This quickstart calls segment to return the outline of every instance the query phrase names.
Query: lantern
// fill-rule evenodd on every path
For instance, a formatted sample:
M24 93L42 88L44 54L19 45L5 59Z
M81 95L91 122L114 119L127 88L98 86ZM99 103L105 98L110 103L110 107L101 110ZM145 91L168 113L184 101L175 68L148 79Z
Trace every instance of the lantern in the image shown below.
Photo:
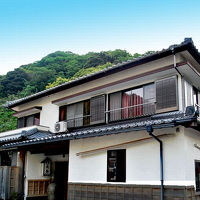
M50 176L51 175L51 171L52 163L51 159L47 157L48 158L46 158L41 162L43 165L43 176Z

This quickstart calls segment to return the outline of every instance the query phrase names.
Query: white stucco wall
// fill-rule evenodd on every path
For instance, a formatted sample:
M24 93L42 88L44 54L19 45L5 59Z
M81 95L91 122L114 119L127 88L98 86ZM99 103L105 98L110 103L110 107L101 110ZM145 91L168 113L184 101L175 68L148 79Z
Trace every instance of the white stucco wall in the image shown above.
M70 141L69 166L69 182L77 182L100 183L106 183L107 179L107 150L101 151L96 151L95 153L81 156L77 156L76 153L122 143L134 140L140 138L148 137L147 131L139 131L130 133L115 135L99 137ZM159 143L152 139L117 147L120 149L126 149L126 184L160 184L160 164ZM174 133L173 136L167 136L160 138L163 140L164 160L164 177L166 185L191 185L191 181L188 181L185 175L186 167L185 149L184 142L185 142L183 129L180 129L180 132L176 133L176 129L163 129L160 131L155 131L156 134L170 133Z
M40 125L49 127L51 132L54 132L54 127L56 122L59 121L59 106L49 103L47 103L42 106L42 110L40 116Z
M193 145L196 144L199 146L200 146L200 135L199 131L193 130L195 129L187 128L184 130L185 140L185 150L186 148L185 154L186 160L187 158L186 165L186 178L187 180L192 182L193 185L195 185L195 160L196 160L200 161L200 150Z

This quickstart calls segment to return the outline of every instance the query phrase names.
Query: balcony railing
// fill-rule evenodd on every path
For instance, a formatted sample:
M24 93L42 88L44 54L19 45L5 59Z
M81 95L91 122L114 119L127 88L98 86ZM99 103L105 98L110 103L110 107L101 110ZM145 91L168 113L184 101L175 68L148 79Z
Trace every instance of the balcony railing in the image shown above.
M84 116L77 117L70 119L64 121L67 121L67 127L70 128L79 127L91 125L90 124L91 115L86 115Z
M105 111L105 122L107 121L108 122L118 121L127 119L131 119L133 118L146 116L150 115L155 114L156 106L155 101L151 102L149 102L141 104L134 105L126 107L113 109L114 110ZM67 127L70 128L82 127L86 126L91 125L91 115L86 115L84 116L76 117L71 119L65 120L67 123ZM108 120L106 120L107 117Z
M119 108L107 111L106 113L108 114L109 122L117 121L126 119L130 119L139 117L148 116L154 114L155 114L156 108L156 104L154 100L153 102L149 102L135 105Z

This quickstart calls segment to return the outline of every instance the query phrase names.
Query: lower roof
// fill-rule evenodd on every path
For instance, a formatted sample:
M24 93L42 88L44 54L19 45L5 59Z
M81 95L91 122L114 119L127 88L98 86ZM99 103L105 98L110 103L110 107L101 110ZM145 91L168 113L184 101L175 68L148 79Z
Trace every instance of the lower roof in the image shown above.
M2 145L1 148L6 149L28 146L39 144L51 143L55 142L71 140L85 138L101 136L115 134L124 133L133 131L137 131L146 130L146 127L150 125L155 129L174 127L180 125L184 125L187 123L192 122L197 120L197 117L194 115L185 115L184 113L177 111L179 112L173 112L164 114L160 114L145 118L131 120L123 122L113 124L97 126L96 127L84 128L70 132L63 133L59 134L49 133L44 132L42 133L36 130L32 130L33 135L27 132L26 137L22 138L18 141L10 141L7 143Z

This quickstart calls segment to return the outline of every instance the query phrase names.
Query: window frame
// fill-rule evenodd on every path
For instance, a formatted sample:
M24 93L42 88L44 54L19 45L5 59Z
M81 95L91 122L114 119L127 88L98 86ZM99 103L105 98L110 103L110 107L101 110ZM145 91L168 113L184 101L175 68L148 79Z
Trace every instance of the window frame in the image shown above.
M108 150L107 153L107 182L126 182L126 159L127 161L126 156L126 149L115 149L113 150ZM116 163L116 169L115 168L117 174L116 175L116 180L111 180L111 176L110 173L112 172L108 171L112 168L109 165L109 160L113 158L108 156L112 153L110 152L115 152L120 152L120 154L123 154L123 159L122 157L120 161L117 161L116 161L117 165ZM118 169L117 166L118 166L119 162L121 165L121 169ZM118 154L116 153L117 156L116 155L116 160L119 160L118 159L120 155L117 155ZM122 166L123 163L123 168ZM114 167L113 168L114 170ZM120 170L122 171L119 171Z

